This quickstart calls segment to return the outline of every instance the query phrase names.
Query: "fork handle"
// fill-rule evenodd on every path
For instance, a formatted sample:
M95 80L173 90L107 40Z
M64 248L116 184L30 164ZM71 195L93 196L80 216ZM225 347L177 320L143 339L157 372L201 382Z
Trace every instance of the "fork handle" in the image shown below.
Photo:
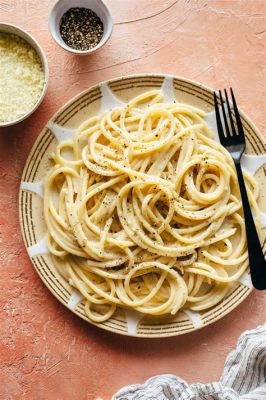
M242 200L243 209L245 220L246 233L248 250L251 278L253 285L256 289L261 290L266 289L266 263L260 242L255 225L249 202L242 171L240 163L235 161L236 168L239 184Z

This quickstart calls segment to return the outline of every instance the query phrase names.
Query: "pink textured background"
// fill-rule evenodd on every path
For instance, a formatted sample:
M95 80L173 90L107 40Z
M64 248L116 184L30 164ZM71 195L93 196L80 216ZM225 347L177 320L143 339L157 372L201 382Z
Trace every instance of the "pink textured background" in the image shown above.
M162 72L175 74L199 81L217 89L232 85L236 92L239 105L251 118L261 131L265 134L265 53L265 20L266 0L175 1L171 0L106 0L112 11L115 23L113 35L104 48L89 57L79 58L66 53L54 43L49 33L47 23L48 15L54 0L0 0L0 19L4 22L14 23L31 32L42 45L47 55L50 68L49 88L43 103L33 116L19 125L0 131L0 269L0 400L94 400L98 398L108 400L121 386L131 383L142 382L153 374L166 373L178 374L189 382L198 381L206 382L219 379L226 355L234 346L238 337L243 330L255 327L265 321L266 293L254 292L245 302L229 315L213 325L195 333L181 337L159 340L141 340L117 336L100 330L80 320L53 298L40 280L30 262L22 241L18 220L18 193L21 173L28 154L39 132L55 111L74 95L99 81L126 74L145 72Z

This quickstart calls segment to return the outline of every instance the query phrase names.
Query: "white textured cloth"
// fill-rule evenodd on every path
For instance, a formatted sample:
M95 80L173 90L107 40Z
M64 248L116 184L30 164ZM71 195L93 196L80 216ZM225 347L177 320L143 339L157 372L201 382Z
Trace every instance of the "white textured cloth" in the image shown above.
M236 349L230 353L226 360L223 372L219 382L215 382L210 384L204 384L196 383L189 386L185 381L174 375L162 375L152 377L143 384L137 384L128 386L121 389L113 398L113 400L266 400L266 324L253 330L244 332L239 338Z

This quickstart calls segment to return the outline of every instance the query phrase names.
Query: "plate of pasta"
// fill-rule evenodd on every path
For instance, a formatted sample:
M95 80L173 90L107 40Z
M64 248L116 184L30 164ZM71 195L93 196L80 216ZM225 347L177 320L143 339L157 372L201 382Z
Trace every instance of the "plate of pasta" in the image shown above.
M50 291L68 308L83 319L104 329L120 334L143 337L162 337L183 334L201 328L223 317L244 300L253 289L249 273L244 221L235 168L228 152L220 145L216 130L212 90L198 83L167 75L145 74L114 79L89 88L70 101L57 112L39 135L29 156L22 175L19 202L21 228L26 248L36 270ZM265 229L266 202L262 192L265 181L265 145L256 128L245 114L241 113L247 141L247 149L243 159L245 179L250 201L263 245L266 250Z

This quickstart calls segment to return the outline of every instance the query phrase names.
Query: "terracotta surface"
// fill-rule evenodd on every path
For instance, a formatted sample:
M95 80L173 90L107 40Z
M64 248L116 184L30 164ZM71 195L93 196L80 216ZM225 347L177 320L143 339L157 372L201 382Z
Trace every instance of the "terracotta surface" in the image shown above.
M19 125L0 131L0 288L0 399L7 400L107 400L122 386L130 383L141 382L155 374L164 373L176 373L189 382L199 381L206 382L219 379L226 355L233 348L238 337L243 330L253 328L265 321L266 292L253 292L245 302L229 315L213 325L195 333L180 337L161 340L140 340L117 336L100 330L82 321L61 305L44 286L34 270L26 253L19 229L17 200L21 173L29 151L42 127L57 109L75 94L99 81L121 75L140 72L166 72L197 80L216 88L232 85L237 93L238 103L265 135L266 110L264 65L265 61L265 24L266 4L264 0L229 1L118 0L106 1L112 10L115 24L113 34L107 45L98 52L86 58L78 58L65 52L54 43L48 31L47 20L53 1L17 0L0 0L0 21L17 24L32 33L41 44L46 52L50 68L50 80L47 94L42 105L33 116Z

